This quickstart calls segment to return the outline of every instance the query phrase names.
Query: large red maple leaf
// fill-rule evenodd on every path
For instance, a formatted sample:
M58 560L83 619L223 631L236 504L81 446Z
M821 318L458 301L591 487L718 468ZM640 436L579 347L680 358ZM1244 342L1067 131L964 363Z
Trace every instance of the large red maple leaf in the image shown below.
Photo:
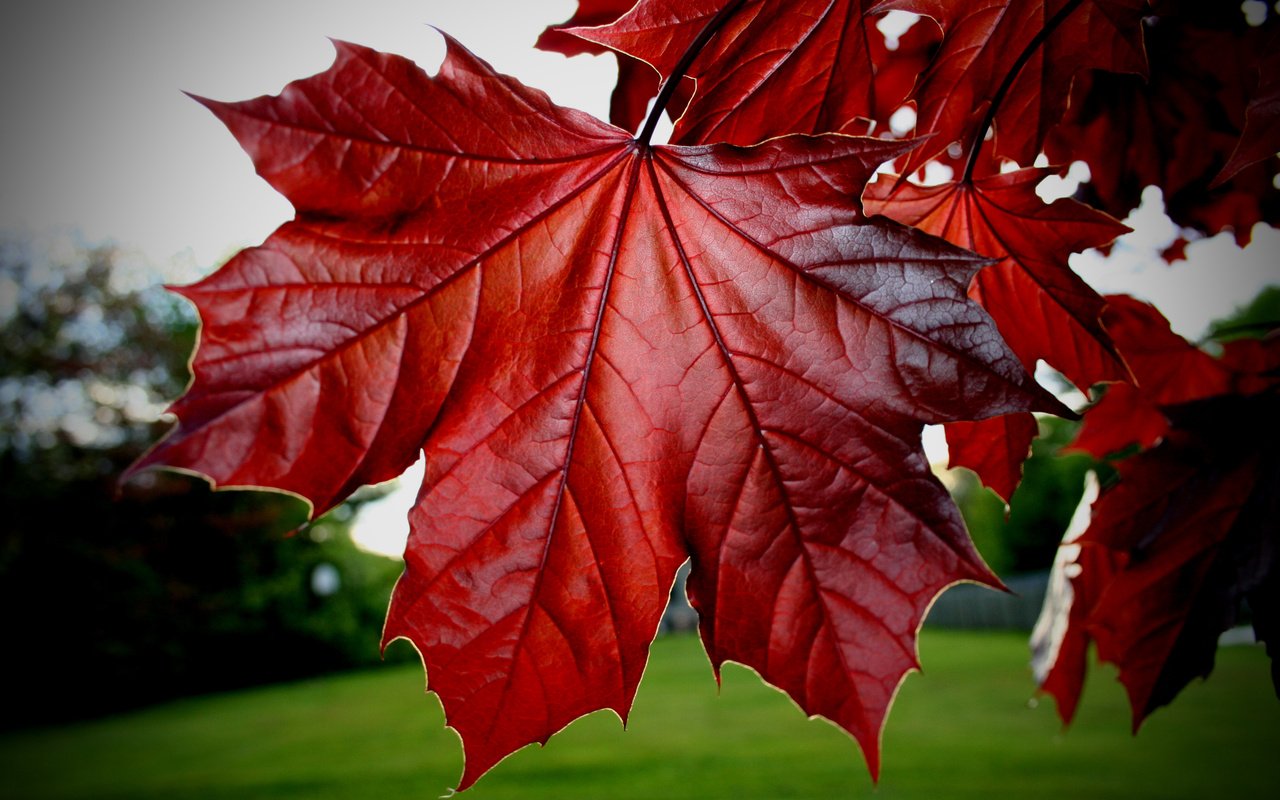
M672 133L671 142L686 144L722 142L746 145L789 133L866 132L868 122L884 122L902 105L938 41L937 27L929 23L914 25L890 52L870 10L879 0L642 0L628 13L607 26L569 29L570 33L650 63L665 77L680 72L696 80L696 89ZM716 28L716 37L687 65L679 61L706 30Z
M502 758L596 708L627 715L678 564L693 559L689 590L713 664L737 660L853 734L877 772L879 733L897 685L916 662L915 633L933 596L958 579L994 583L920 449L921 424L1060 406L1031 380L966 289L982 258L895 223L865 218L854 200L878 164L905 151L904 144L841 136L779 138L756 147L652 147L497 73L450 39L441 72L430 78L404 59L341 43L333 67L271 96L240 103L206 102L250 153L260 174L294 203L297 218L183 294L197 305L204 325L191 387L175 407L177 429L139 463L197 470L220 484L268 486L295 492L323 511L360 484L392 477L423 451L427 467L384 637L412 640L467 755L462 788Z
M1028 162L1038 152L1045 130L1060 117L1071 80L1084 65L1140 71L1144 65L1138 20L1143 0L1050 3L1006 1L973 5L877 2L802 3L644 0L615 23L576 33L648 60L667 76L681 70L680 57L702 32L732 12L721 35L684 68L699 78L699 86L673 138L693 144L722 139L744 144L777 134L842 129L860 117L881 118L900 104L917 71L929 64L922 93L923 130L937 134L934 151L959 138L974 148L960 181L928 190L901 182L895 189L880 181L868 200L871 209L1002 261L978 275L971 292L996 318L1001 331L1030 370L1041 357L1059 367L1084 391L1096 382L1128 377L1098 320L1103 301L1066 264L1069 253L1109 243L1126 228L1104 214L1066 200L1047 207L1033 191L1045 172L1031 171L972 179L983 132L994 121L1030 136L1010 152L1010 135L1002 138L1001 149ZM1008 499L1017 483L1037 425L1029 416L948 426L952 465L973 467L988 485ZM949 32L935 60L889 57L870 13L892 7L933 14ZM911 81L888 81L890 104L876 111L879 80L905 65L913 68ZM1085 36L1094 48L1083 54L1075 44ZM1022 119L1031 105L1038 108L1033 125ZM971 126L961 127L955 110L962 107ZM964 102L975 95L991 97L987 105ZM930 109L936 95L946 108Z
M869 213L880 213L1000 261L976 274L969 294L990 312L1004 337L1029 371L1043 358L1086 393L1094 383L1121 380L1130 377L1101 321L1104 300L1069 268L1068 254L1108 244L1128 229L1107 215L1064 197L1046 205L1035 191L1049 170L1034 168L926 187L890 179L877 180L863 198ZM973 468L988 486L1005 498L1010 499L1037 428L1029 415L947 425L951 465Z

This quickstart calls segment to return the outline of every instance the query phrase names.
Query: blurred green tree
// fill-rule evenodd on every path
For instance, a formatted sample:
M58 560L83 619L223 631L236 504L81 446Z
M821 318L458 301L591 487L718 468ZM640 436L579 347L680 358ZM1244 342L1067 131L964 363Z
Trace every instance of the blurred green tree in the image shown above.
M159 290L139 288L154 282L113 248L9 239L0 243L0 496L5 520L0 537L0 607L7 636L9 691L39 700L9 705L5 725L45 722L117 710L173 696L295 677L377 662L378 633L399 563L357 550L346 533L354 505L343 506L307 527L303 502L280 494L211 491L201 479L170 473L147 473L118 489L116 476L164 431L158 417L164 399L177 396L188 379L186 363L198 327L194 316L179 300Z
M1062 536L1083 494L1085 472L1099 467L1090 456L1079 453L1063 453L1062 448L1074 438L1078 422L1048 416L1038 419L1040 432L1032 447L1032 454L1024 464L1023 477L1008 508L998 496L981 485L975 474L964 468L950 472L950 487L977 547L993 570L1002 575L1047 570L1052 563Z

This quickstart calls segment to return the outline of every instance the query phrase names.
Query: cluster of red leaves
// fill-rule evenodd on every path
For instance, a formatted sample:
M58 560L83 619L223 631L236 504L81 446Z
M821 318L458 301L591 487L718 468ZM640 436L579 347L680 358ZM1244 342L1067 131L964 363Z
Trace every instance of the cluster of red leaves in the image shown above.
M1274 418L1280 386L1280 338L1228 342L1217 360L1177 336L1156 309L1126 297L1111 297L1103 320L1136 376L1136 384L1114 384L1088 414L1073 447L1100 458L1138 446L1143 452L1117 461L1118 479L1093 506L1091 523L1054 566L1070 579L1069 589L1046 614L1044 638L1036 643L1041 687L1055 697L1064 722L1072 719L1083 685L1089 641L1096 643L1099 658L1115 664L1130 697L1135 731L1147 714L1170 701L1194 677L1206 677L1212 669L1219 635L1237 622L1242 600L1247 600L1256 636L1267 643L1275 678L1280 608L1280 567L1275 528L1280 512L1280 465L1274 455L1280 444L1280 423Z
M1150 77L1090 72L1074 84L1069 112L1045 142L1045 150L1056 163L1083 159L1090 167L1093 178L1084 191L1087 202L1111 214L1124 215L1138 204L1144 186L1161 187L1167 213L1179 227L1208 235L1231 229L1242 246L1249 241L1253 225L1260 221L1274 222L1280 214L1280 188L1276 188L1274 158L1280 144L1280 29L1274 10L1264 25L1250 26L1234 4L1175 0L1154 0L1145 35Z
M1143 0L639 0L584 0L571 24L547 31L540 45L563 52L618 52L612 126L554 104L450 42L440 73L430 77L405 60L341 43L334 66L273 96L237 103L205 101L248 150L260 174L293 203L297 218L184 293L199 309L204 329L176 430L136 465L190 468L223 485L268 486L301 494L321 513L363 484L393 477L423 452L427 467L384 637L412 640L467 754L462 789L511 752L600 707L626 717L678 564L692 560L688 589L713 666L734 659L852 734L877 773L880 732L899 681L916 666L915 633L932 598L959 579L995 584L919 447L922 425L947 422L954 455L1009 497L1034 430L1031 411L1067 412L1027 374L1043 358L1079 386L1144 377L1110 333L1105 302L1069 270L1069 253L1106 244L1125 229L1109 215L1071 200L1045 205L1034 190L1047 171L1028 167L1041 150L1108 170L1089 147L1124 127L1081 94L1121 73L1145 74ZM1248 136L1214 155L1230 204L1275 145L1273 84L1255 80L1255 91L1229 97ZM937 187L884 179L862 192L885 162L912 176L931 158L954 166L957 179ZM914 141L847 135L879 132L905 102L918 109ZM890 9L927 14L891 46L876 26ZM676 120L672 146L651 146L652 125L665 108ZM1161 152L1148 176L1163 187L1177 157ZM1206 216L1237 224L1248 216L1214 207Z

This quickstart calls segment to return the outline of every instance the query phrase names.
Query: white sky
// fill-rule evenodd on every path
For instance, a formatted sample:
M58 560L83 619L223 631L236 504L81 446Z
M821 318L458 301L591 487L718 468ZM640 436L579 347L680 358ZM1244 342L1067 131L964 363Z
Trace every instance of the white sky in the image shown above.
M230 101L278 91L287 82L325 69L333 58L330 36L405 55L433 71L444 51L430 24L448 32L499 69L549 93L556 102L604 115L615 74L612 59L586 56L568 59L531 48L542 27L569 17L576 0L368 0L358 3L333 0L233 0L229 2L150 0L7 2L0 14L0 230L29 232L78 231L89 242L112 240L134 249L167 272L167 280L193 280L242 247L258 243L292 214L289 205L253 173L252 165L220 123L182 91ZM1280 234L1259 227L1255 245L1242 254L1225 235L1188 247L1189 261L1168 267L1154 256L1174 236L1155 206L1156 214L1139 214L1143 230L1117 248L1112 259L1083 255L1073 261L1083 276L1103 292L1127 292L1157 303L1182 334L1196 338L1210 320L1249 300L1263 285L1280 283ZM415 495L416 479L388 499L368 506L357 523L357 534L367 547L396 555L403 547L405 510Z
M605 114L613 75L612 59L583 57L572 60L531 48L543 26L569 17L575 0L365 0L282 0L195 2L188 0L116 0L112 2L53 0L0 3L0 143L3 189L0 199L0 226L44 230L53 225L75 226L92 242L109 238L137 246L158 262L184 251L204 270L243 246L258 243L292 214L289 205L253 173L249 160L215 117L182 92L231 101L279 91L286 82L324 70L333 60L332 36L406 55L433 71L444 53L441 38L429 25L448 31L500 69L548 91L558 103Z

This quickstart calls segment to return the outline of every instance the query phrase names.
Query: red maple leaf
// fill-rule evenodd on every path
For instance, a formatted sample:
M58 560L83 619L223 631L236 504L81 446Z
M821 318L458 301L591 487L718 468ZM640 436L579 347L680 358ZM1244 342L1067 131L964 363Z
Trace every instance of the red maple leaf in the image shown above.
M743 144L786 133L849 129L858 118L883 120L901 103L917 72L932 62L926 75L995 94L990 107L967 108L975 125L1003 118L1011 126L1021 121L1008 109L1050 92L1035 126L1033 157L1047 127L1059 118L1074 71L1096 64L1077 53L1057 59L1073 36L1127 35L1109 58L1096 63L1111 68L1142 69L1138 0L1081 4L1075 0L1048 8L1032 3L991 4L959 13L950 7L910 8L936 15L949 30L937 59L889 57L870 13L899 5L881 2L804 3L644 0L615 23L574 33L652 62L665 76L685 70L699 79L698 87L672 138L696 144L720 140ZM1095 382L1128 377L1099 322L1102 299L1069 269L1069 253L1107 244L1127 229L1106 215L1067 200L1046 207L1033 190L1047 172L1031 170L972 181L979 151L988 154L983 165L996 165L991 148L979 148L984 128L965 129L973 147L962 179L948 186L926 189L903 183L894 191L883 180L867 199L870 209L1002 261L977 277L970 293L986 307L1029 371L1044 357L1085 390ZM970 466L998 493L1010 498L1038 427L1030 416L961 423L947 428L952 466ZM945 127L955 122L940 111L919 129L943 133L934 152L961 133ZM691 63L679 63L700 35L723 21L723 30ZM934 41L908 47L909 52L932 55ZM918 24L910 30L932 32L932 27ZM912 71L910 80L902 80L904 66ZM1054 70L1043 67L1048 52Z
M994 583L920 449L922 424L1061 407L1032 381L966 290L982 259L907 227L863 216L855 199L878 164L905 151L903 143L839 136L778 138L756 147L653 147L506 78L450 40L441 72L430 78L406 60L341 43L333 67L271 96L240 103L206 102L250 153L260 174L293 203L298 217L207 279L180 291L199 308L204 330L176 430L134 468L162 465L199 471L220 484L268 486L295 492L323 511L361 484L393 476L423 451L427 467L384 637L412 640L467 754L464 788L504 756L597 708L627 714L678 564L692 559L689 590L712 663L737 660L853 734L877 773L879 734L896 686L916 662L915 633L933 596L958 579Z
M1083 392L1097 382L1122 380L1129 376L1100 320L1105 301L1069 268L1068 254L1109 243L1128 229L1109 216L1067 198L1046 205L1034 190L1050 171L1034 168L926 187L886 177L871 184L863 200L869 213L881 213L999 261L977 273L968 293L991 313L1002 334L1029 372L1041 358L1067 376ZM987 485L1007 500L1012 495L1037 427L1027 415L1020 419L995 419L949 425L947 431L951 465L974 469Z
M977 421L964 421L948 423L944 427L948 451L948 468L964 467L973 471L983 483L1008 503L1022 478L1023 465L1031 451L1033 440L1039 435L1039 426L1031 413L1018 413Z
M1275 649L1277 571L1275 521L1280 509L1280 472L1268 453L1280 444L1274 420L1258 431L1256 424L1276 402L1271 398L1220 397L1191 404L1173 413L1173 427L1155 448L1118 463L1119 483L1095 504L1093 525L1081 540L1080 573L1073 581L1076 596L1066 637L1075 644L1063 649L1076 655L1056 660L1041 686L1056 697L1063 719L1069 721L1083 684L1085 643L1095 641L1100 659L1116 664L1130 697L1135 730L1154 709L1169 702L1193 678L1210 674L1219 635L1236 622L1241 599L1249 598L1259 638Z
M670 140L685 144L724 142L746 145L789 133L868 132L868 121L884 122L902 104L938 40L937 28L927 23L912 26L891 54L869 11L879 0L642 0L626 15L606 27L572 29L574 34L651 63L664 77L679 72L696 80L697 87ZM715 38L687 66L679 63L705 30L717 30Z
M1241 600L1248 598L1259 638L1276 648L1279 580L1275 519L1280 510L1280 473L1271 454L1280 443L1280 428L1274 420L1280 340L1232 342L1219 362L1175 335L1155 309L1126 297L1109 298L1108 322L1139 383L1115 385L1085 417L1086 424L1074 447L1101 455L1134 444L1151 448L1117 463L1118 481L1094 503L1093 522L1055 569L1071 572L1071 601L1052 610L1057 631L1038 666L1042 689L1054 696L1064 722L1072 720L1083 684L1088 643L1096 642L1099 658L1116 664L1130 698L1135 730L1153 710L1167 703L1194 677L1205 677L1212 669L1218 636L1236 621Z
M1087 409L1079 433L1066 449L1090 454L1099 460L1136 445L1144 449L1157 443L1169 431L1166 417L1141 389L1129 383L1117 383L1106 387L1100 399Z
M1100 459L1136 444L1145 448L1154 444L1169 430L1162 408L1227 393L1233 378L1228 368L1172 331L1168 321L1155 307L1125 295L1110 295L1102 319L1116 346L1120 348L1131 371L1133 383L1118 383L1108 387L1100 400L1088 409L1081 430L1069 449L1090 453Z
M649 103L657 94L661 79L652 67L639 59L615 52L618 65L618 75L610 106L610 122L629 131L635 131L645 119ZM599 54L609 51L602 46L565 32L569 28L601 26L615 21L634 5L635 0L580 0L578 10L571 18L560 24L548 27L539 37L535 46L540 49L572 56L586 53Z
M990 126L996 132L992 155L1030 166L1039 152L1048 130L1061 119L1075 74L1088 69L1146 74L1141 22L1148 0L979 0L962 4L947 0L889 0L876 4L875 10L897 9L927 15L942 25L943 43L913 93L918 105L917 135L933 134L927 146L912 152L900 170L907 175L956 141L973 154Z

